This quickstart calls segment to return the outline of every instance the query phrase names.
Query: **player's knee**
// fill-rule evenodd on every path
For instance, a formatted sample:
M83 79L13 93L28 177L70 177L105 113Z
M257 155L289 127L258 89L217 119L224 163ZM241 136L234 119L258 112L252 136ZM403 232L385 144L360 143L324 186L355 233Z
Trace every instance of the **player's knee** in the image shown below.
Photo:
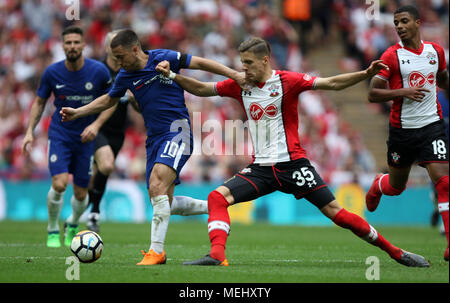
M221 194L230 205L234 204L235 200L234 196L232 195L231 191L228 187L224 186L219 186L215 191Z
M115 167L114 168L114 163L112 163L108 161L109 162L99 163L98 165L98 169L103 175L108 176L114 171Z
M161 181L156 179L154 179L150 181L149 186L149 192L151 197L156 197L162 195L166 195L168 190L167 186L164 185L164 182Z
M343 209L341 205L335 200L332 201L320 209L321 212L326 216L332 220L334 219L337 214L338 213Z
M57 180L53 180L52 185L53 188L56 192L61 193L66 191L67 184L68 183L63 181L65 180L58 179Z
M219 191L217 190L213 190L208 196L208 200L207 198L208 204L208 209L209 211L214 208L219 207L228 207L230 204L227 200L225 196Z
M83 201L86 197L88 193L88 190L84 188L74 186L74 189L73 194L76 200L77 199L79 201Z
M153 167L149 180L149 193L151 197L155 197L161 195L167 195L171 186L172 186L176 178L176 172L172 168L167 166L163 164L158 165L159 163Z

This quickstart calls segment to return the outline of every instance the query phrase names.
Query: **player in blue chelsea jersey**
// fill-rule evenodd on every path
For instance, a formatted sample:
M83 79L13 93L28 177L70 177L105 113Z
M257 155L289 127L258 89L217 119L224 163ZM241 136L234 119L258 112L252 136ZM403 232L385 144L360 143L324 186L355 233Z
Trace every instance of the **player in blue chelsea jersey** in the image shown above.
M132 92L136 99L144 119L147 132L146 148L147 152L147 162L146 173L148 190L153 209L153 215L151 231L151 244L148 253L143 252L145 258L136 265L148 265L163 264L167 261L164 246L165 237L171 213L171 205L177 200L173 198L174 186L179 183L179 173L190 156L193 149L193 140L189 115L185 102L183 89L171 79L164 76L155 70L156 65L163 60L168 60L176 73L183 68L200 69L234 79L243 86L245 81L242 74L214 61L170 50L159 49L148 51L142 50L138 37L132 30L126 29L120 31L113 39L110 46L113 54L121 65L121 69L114 82L113 86L109 92L83 107L77 108L63 107L60 112L63 121L69 121L105 110L115 105L128 89Z
M73 174L73 195L71 199L72 215L65 221L64 242L66 246L70 246L72 238L78 231L78 221L88 203L88 186L91 174L94 150L94 144L89 126L93 124L101 125L112 115L112 109L104 112L100 115L88 116L78 120L67 123L62 123L59 112L62 107L70 107L77 108L89 103L107 91L112 82L109 72L105 66L100 62L83 57L82 52L85 46L82 29L78 27L71 26L62 31L63 49L67 58L47 67L42 77L31 111L27 129L22 144L22 150L26 156L30 153L34 138L33 131L39 122L45 107L46 102L53 92L56 109L52 117L48 132L48 164L52 179L52 184L47 196L48 214L48 230L47 247L61 247L58 220L63 204L63 196L69 180L69 174Z
M127 92L114 107L115 110L111 117L101 126L94 124L90 126L92 135L95 139L94 167L93 175L89 189L89 204L92 204L91 212L88 216L87 224L87 228L98 233L99 231L100 203L105 192L107 180L115 166L115 159L119 152L124 142L126 126L128 104L130 103L136 111L140 112L137 102L132 95ZM171 215L177 215L188 216L208 213L207 201L196 199L186 196L174 196L171 205ZM106 53L106 57L103 62L110 71L111 76L115 79L121 67L113 55L110 46L111 41L120 30L116 30L107 34L105 38Z

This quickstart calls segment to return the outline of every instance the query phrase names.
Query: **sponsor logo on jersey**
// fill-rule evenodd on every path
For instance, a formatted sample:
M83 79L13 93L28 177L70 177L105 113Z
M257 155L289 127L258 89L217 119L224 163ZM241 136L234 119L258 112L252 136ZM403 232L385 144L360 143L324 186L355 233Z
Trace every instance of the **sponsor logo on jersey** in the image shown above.
M89 103L94 100L94 96L93 95L83 96L77 95L73 95L71 96L65 96L66 100L69 101L79 101L83 104L85 104Z
M434 73L430 73L427 77L427 81L428 81L430 85L433 85L435 80L435 76Z
M161 75L159 75L160 79L160 83L170 85L173 83L173 80L165 76L164 77L161 73Z
M266 117L273 118L277 115L278 112L278 108L275 104L271 104L264 108L259 104L257 103L252 103L249 108L250 116L251 116L253 120L257 121L261 119L265 113Z
M160 83L170 85L173 83L173 80L169 78L159 74L142 83L138 86L136 88L137 91L145 85L149 84L154 81L158 79L160 80ZM140 83L142 79L135 81L133 81L133 85L135 86Z
M435 76L433 72L430 73L426 76L424 76L421 72L415 71L409 75L408 80L410 87L423 87L426 83L427 82L431 85L433 85L435 80Z
M252 103L249 108L250 114L252 118L252 119L257 121L260 120L264 113L264 111L262 107L258 104L256 103Z
M417 71L411 72L408 78L408 82L410 87L422 87L425 85L426 81L426 80L425 76L421 73Z
M270 118L271 118L275 117L278 112L278 108L273 104L268 105L265 109L265 114Z
M65 84L56 84L55 88L57 89L61 89L61 88L65 87Z

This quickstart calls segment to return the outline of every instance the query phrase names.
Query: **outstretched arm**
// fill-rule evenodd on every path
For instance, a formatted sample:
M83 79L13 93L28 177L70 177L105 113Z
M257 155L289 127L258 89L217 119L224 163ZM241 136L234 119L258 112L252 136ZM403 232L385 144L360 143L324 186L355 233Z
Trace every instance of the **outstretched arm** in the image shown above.
M78 108L64 107L61 109L60 114L63 122L69 121L83 117L89 115L98 113L109 108L113 106L118 102L120 98L111 98L108 94L104 94L88 104L84 106Z
M190 77L185 76L175 73L170 70L170 63L167 61L162 61L157 65L155 69L163 74L163 75L172 79L176 82L185 90L192 94L199 96L214 96L218 95L215 89L215 82L202 82Z
M188 69L198 69L217 74L222 75L228 78L235 80L241 87L245 87L245 77L244 73L236 71L216 61L196 56L192 56L190 64Z
M92 141L97 135L100 129L103 125L113 114L117 107L116 103L114 106L103 111L101 113L94 122L93 122L84 129L80 136L81 136L81 142L84 143Z
M372 62L370 66L365 70L351 73L347 73L325 78L318 78L313 89L332 90L341 90L360 82L364 80L372 77L378 73L382 69L387 69L388 67L382 63L382 60L377 60Z

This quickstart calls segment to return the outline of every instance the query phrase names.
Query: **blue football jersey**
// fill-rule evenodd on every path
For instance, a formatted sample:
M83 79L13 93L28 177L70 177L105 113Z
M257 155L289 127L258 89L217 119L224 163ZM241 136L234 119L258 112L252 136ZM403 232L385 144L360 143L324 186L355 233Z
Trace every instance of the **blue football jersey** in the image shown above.
M45 99L49 98L52 92L55 98L54 103L56 109L52 116L48 134L49 137L81 141L80 135L86 127L94 121L98 115L92 115L66 122L61 121L60 111L62 107L68 107L77 108L89 103L98 97L107 93L112 81L111 75L103 63L92 59L85 58L83 67L77 71L70 71L66 68L64 60L54 63L47 67L41 79L40 85L37 91L38 96Z
M184 91L177 83L158 72L155 68L159 62L166 60L170 62L171 70L177 72L182 68L188 67L192 58L191 55L183 54L175 51L162 49L158 49L144 52L150 56L144 69L138 71L128 72L123 69L121 69L115 80L111 89L108 94L114 98L119 98L123 96L128 88L133 93L139 105L145 123L148 138L161 134L166 133L171 131L171 126L174 121L183 120L190 122L189 114L185 102L184 95Z

